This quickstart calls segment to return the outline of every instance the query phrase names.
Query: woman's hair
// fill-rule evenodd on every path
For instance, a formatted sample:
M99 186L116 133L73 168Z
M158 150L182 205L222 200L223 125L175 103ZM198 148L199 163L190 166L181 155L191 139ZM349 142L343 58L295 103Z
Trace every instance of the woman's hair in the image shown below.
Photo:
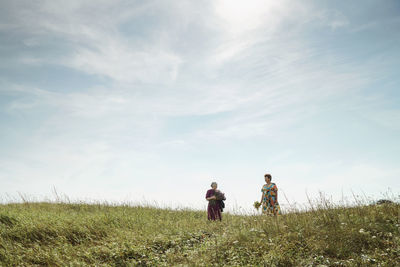
M264 178L270 178L268 179L272 180L272 176L270 174L266 174L265 173Z
M214 184L217 185L217 183L216 182L212 182L211 185L212 188Z

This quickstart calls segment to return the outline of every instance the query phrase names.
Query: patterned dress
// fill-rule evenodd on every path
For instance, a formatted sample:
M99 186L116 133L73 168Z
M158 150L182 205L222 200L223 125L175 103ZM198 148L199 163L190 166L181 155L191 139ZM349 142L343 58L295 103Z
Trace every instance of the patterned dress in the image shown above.
M212 199L214 200L209 200L208 207L208 220L222 220L222 218L220 206L219 201ZM214 189L209 189L206 194L206 198L208 198L214 196L216 192L215 191Z
M278 201L278 189L275 183L271 183L269 186L266 184L262 187L261 191L264 195L262 203L262 211L264 214L275 215L281 214L280 209L280 207Z

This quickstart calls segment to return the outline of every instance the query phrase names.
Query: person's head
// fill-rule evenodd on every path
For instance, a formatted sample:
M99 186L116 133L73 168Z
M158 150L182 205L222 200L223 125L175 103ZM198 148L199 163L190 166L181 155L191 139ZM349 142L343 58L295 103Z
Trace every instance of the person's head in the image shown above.
M211 185L212 188L215 189L217 188L217 183L216 182L212 182Z
M266 182L269 183L271 182L272 178L273 177L269 174L265 174L264 177Z

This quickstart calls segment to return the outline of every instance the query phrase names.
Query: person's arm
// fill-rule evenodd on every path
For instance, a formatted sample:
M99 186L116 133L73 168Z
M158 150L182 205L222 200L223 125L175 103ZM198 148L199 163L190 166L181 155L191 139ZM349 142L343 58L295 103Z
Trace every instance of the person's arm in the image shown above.
M216 199L216 196L214 195L205 199L209 201L210 200Z
M211 200L216 199L215 195L211 196L211 192L209 190L206 195L206 199L207 201Z
M264 185L261 190L262 194L260 203L262 203L264 198L264 190L263 192Z

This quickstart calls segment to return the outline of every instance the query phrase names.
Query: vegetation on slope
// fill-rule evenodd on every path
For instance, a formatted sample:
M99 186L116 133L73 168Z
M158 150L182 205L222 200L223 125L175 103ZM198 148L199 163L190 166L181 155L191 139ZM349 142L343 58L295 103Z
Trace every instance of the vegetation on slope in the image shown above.
M23 203L0 205L0 266L83 266L87 265L106 266L208 266L316 266L320 265L333 266L397 266L400 262L400 204L391 204L351 207L353 208L335 207L316 208L306 212L294 212L282 215L278 219L265 216L245 216L225 214L222 222L207 222L205 212L200 211L159 209L148 207L135 207L106 205L54 203Z

